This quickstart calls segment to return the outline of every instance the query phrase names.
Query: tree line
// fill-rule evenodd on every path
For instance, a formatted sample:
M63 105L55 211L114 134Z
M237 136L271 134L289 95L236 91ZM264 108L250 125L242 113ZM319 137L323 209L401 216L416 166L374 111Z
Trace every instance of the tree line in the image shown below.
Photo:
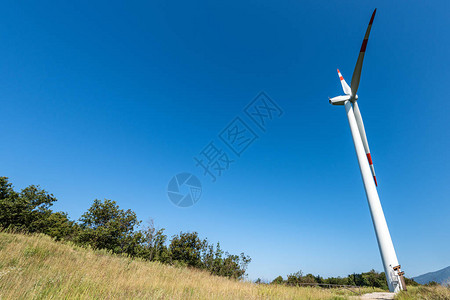
M95 249L105 249L115 254L120 254L151 261L155 261L171 265L191 267L206 270L212 274L237 279L243 278L251 258L243 253L239 255L233 255L223 251L218 243L214 245L206 239L201 239L197 232L182 232L169 238L164 234L165 228L157 229L151 220L146 226L140 227L142 221L138 220L136 213L129 209L125 210L120 208L115 201L106 199L102 201L96 199L88 210L76 221L70 220L66 213L52 211L51 207L57 200L54 196L38 186L32 185L16 192L7 177L0 177L0 228L29 233L43 233L52 237L58 241L64 240L73 242L78 245ZM382 289L388 289L384 272L371 271L358 274L354 273L345 277L334 277L324 278L318 275L309 274L303 275L302 271L287 275L285 280L281 275L274 279L270 284L282 284L290 286L298 286L308 284L331 284L378 287ZM405 278L407 285L420 285L412 279ZM259 278L255 283L262 283Z
M81 217L78 221L70 220L66 213L52 211L51 207L57 200L54 196L38 186L32 185L16 192L7 177L0 177L0 228L30 233L44 233L59 241L64 240L73 242L84 247L88 246L94 249L105 249L115 254L120 254L151 261L155 261L171 265L191 267L206 270L212 274L237 279L244 277L246 270L251 258L243 253L236 255L230 254L222 250L219 243L215 245L210 243L207 239L201 239L197 232L182 232L169 238L164 233L164 229L156 229L152 221L141 229L139 229L143 221L138 220L136 213L129 209L125 210L120 208L115 201L107 199L103 201L96 199L91 206Z
M388 291L388 286L384 272L378 272L374 270L370 270L369 272L351 274L346 277L334 277L324 278L319 275L308 274L304 275L302 271L287 275L287 279L286 280L281 276L276 277L270 284L282 284L290 286L315 285L321 284L342 285L346 285L366 287L377 287ZM418 286L419 284L412 279L408 278L405 278L406 286ZM261 283L261 280L257 280L258 283Z

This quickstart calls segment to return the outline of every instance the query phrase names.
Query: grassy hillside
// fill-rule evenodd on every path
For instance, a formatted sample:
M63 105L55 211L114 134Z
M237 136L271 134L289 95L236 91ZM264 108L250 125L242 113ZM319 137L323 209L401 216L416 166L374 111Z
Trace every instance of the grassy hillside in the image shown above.
M103 251L96 251L54 241L50 237L43 235L25 235L0 232L0 299L44 299L51 298L55 299L70 298L83 299L87 298L102 299L135 298L148 299L350 299L352 292L339 290L332 290L310 287L303 287L299 288L276 285L259 285L248 282L230 280L222 277L212 276L205 272L183 268L172 267L158 263L131 259L121 256L112 255ZM364 292L374 291L365 288Z
M397 300L450 300L450 289L439 285L440 286L436 286L430 287L424 286L408 287L408 291L406 292L403 291L397 294L395 298Z

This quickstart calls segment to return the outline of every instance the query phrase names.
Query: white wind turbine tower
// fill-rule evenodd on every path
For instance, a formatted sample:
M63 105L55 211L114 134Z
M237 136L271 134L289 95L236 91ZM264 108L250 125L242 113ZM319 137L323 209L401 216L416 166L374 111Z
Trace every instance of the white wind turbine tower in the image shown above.
M329 99L330 104L337 105L344 105L346 109L348 119L364 185L374 227L388 285L391 292L397 292L401 290L407 290L403 276L404 272L401 271L386 221L377 191L377 183L364 126L357 102L358 98L357 94L365 52L370 32L376 11L375 9L369 22L353 74L350 88L339 71L338 72L342 86L345 95L336 97Z

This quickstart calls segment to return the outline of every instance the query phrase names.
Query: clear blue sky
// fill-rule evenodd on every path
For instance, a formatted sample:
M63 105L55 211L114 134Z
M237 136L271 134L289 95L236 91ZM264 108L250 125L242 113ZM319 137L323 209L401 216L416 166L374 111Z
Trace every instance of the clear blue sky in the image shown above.
M121 207L133 209L143 221L151 218L170 235L183 231L196 231L232 253L243 251L253 259L248 271L251 279L262 278L268 280L300 270L324 276L342 276L371 269L383 270L344 108L329 105L327 97L342 94L335 68L340 69L349 83L369 18L374 8L378 9L367 50L358 95L379 182L379 193L400 263L409 277L450 265L449 149L450 145L449 90L450 4L447 0L430 3L380 1L374 2L348 1L209 1L148 1L131 4L86 1L69 4L43 1L34 3L3 2L0 11L1 176L8 176L18 189L37 183L60 199L54 209L66 211L72 219L78 219L96 197L114 199ZM231 122L260 91L265 91L283 110L285 114L271 122L266 134L254 129L259 137L214 184L195 165L193 158ZM193 172L203 183L203 195L199 202L190 208L179 209L169 201L166 192L168 180L179 172Z

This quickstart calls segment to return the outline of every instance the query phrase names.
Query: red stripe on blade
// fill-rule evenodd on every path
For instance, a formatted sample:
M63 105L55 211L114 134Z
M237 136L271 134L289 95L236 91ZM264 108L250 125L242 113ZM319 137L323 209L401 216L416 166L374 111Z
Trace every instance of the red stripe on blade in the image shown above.
M364 39L361 47L360 52L365 52L367 46L368 40L369 39Z
M376 10L377 9L375 9L370 20L369 24L371 25L373 22L375 16Z
M341 75L340 78L341 82L343 79L343 77Z
M372 161L371 154L369 153L367 153L367 158L370 165L374 164L373 163Z
M372 176L374 177L374 180L377 187L377 181L376 176Z

